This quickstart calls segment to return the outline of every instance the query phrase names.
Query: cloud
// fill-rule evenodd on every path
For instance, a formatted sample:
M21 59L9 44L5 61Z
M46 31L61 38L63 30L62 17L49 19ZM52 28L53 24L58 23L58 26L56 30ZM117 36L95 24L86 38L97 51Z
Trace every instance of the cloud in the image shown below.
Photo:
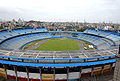
M0 18L8 20L15 18L13 19L23 18L25 20L29 20L33 19L36 20L53 21L83 21L84 19L89 22L96 22L94 21L100 22L105 21L109 22L109 20L112 20L116 22L120 22L120 20L118 19L120 12L120 1L118 0L0 0Z

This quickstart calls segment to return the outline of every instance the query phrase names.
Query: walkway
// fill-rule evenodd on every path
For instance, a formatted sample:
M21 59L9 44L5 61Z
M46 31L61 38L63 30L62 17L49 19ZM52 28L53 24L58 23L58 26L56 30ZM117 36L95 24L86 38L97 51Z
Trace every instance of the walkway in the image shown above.
M78 41L80 50L85 50L84 47L83 42L79 40L76 41Z

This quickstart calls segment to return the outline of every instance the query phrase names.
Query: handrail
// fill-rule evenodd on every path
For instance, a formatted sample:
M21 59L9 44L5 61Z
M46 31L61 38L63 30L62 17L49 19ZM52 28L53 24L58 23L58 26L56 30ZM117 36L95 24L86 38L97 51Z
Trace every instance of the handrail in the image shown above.
M97 61L93 62L79 63L75 63L61 64L50 64L36 63L30 63L18 62L8 61L0 60L0 63L3 64L15 65L20 66L26 66L39 67L71 67L84 66L90 66L103 64L112 63L116 62L116 59L109 59L111 60Z
M54 60L52 61L59 60L85 60L83 59L87 60L94 59L107 58L112 57L116 57L116 55L111 55L109 56L105 56L97 57L85 58L75 58L63 59L52 59L40 58L41 59L35 58L27 58L15 57L4 56L0 56L2 58L9 58L13 59L26 60Z

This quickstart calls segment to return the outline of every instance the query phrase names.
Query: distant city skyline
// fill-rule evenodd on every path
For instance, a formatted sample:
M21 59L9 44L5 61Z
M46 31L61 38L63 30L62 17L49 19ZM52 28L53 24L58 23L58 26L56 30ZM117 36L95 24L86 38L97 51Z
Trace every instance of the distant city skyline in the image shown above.
M120 23L120 0L16 0L0 0L0 19L5 20L11 20L13 19L18 20L20 18L26 21L33 20L41 21L52 22L85 22L83 21L90 22L107 22Z

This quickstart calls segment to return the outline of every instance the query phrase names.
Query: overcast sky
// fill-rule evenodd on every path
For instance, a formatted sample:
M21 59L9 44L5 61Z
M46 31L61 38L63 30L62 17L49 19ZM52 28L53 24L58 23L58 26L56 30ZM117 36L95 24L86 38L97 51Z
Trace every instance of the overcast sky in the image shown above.
M21 18L25 20L32 20L49 21L72 21L77 22L75 21L81 22L85 20L85 21L90 22L104 22L102 21L109 22L119 22L120 24L120 0L0 0L0 19L6 20L10 20L14 19L18 20L18 18Z

